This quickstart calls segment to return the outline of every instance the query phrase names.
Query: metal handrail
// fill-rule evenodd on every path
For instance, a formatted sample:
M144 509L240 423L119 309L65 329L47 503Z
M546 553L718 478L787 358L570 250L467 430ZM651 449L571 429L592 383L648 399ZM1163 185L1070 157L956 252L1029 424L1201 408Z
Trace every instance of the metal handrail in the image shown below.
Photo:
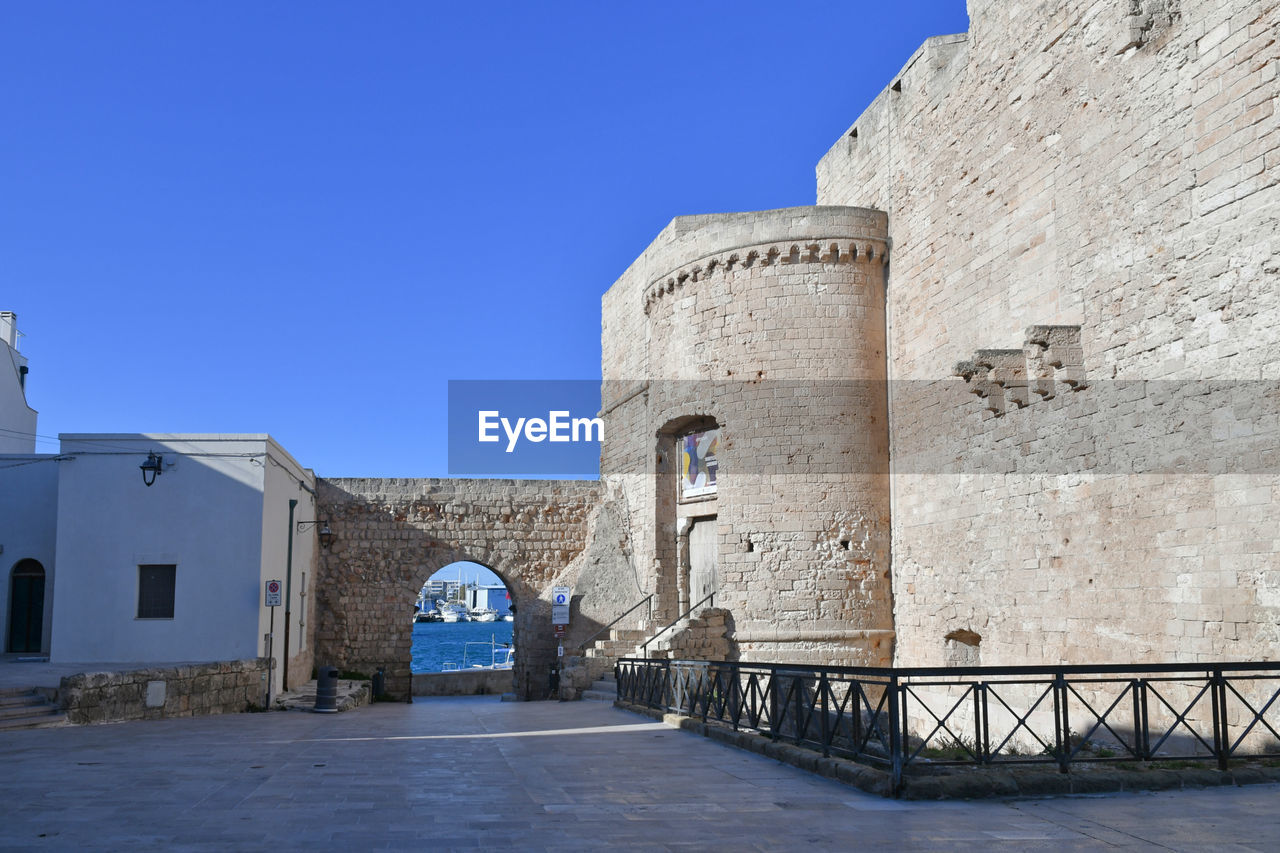
M655 594L651 593L624 612L609 623L596 631L585 640L578 644L580 650L585 649L588 644L595 640L595 638L611 628L638 608L651 600Z
M647 659L647 646L668 630L695 611L704 603L708 601L713 601L715 592L713 591L691 607L682 614L647 639L641 646L642 657Z
M1280 758L1280 661L972 667L875 667L729 661L678 661L625 658L616 663L620 699L724 724L834 755L887 767L895 795L901 790L907 768L920 765L1056 765L1062 774L1079 764L1175 759L1216 759L1219 770L1228 770L1230 759ZM929 688L950 688L953 692L930 696ZM1186 695L1171 693L1182 682Z

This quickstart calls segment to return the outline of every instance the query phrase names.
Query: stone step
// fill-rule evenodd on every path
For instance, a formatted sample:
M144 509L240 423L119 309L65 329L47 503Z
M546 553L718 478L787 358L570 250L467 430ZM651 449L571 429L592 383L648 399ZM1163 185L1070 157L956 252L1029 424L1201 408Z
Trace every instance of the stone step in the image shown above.
M0 700L7 698L25 696L36 692L36 687L16 687L0 688Z
M6 695L0 696L0 710L11 707L18 707L43 704L47 701L44 697L32 691L28 691L17 695Z
M644 631L632 629L612 629L609 633L609 641L624 641L633 643L644 639L646 635Z
M33 701L20 705L9 705L0 707L0 720L16 718L38 714L47 713L49 709L57 710L55 706L39 697L32 697Z
M47 709L40 709L24 716L0 718L0 731L7 730L58 726L66 724L66 714L50 704Z
M581 698L584 700L614 702L617 698L616 690L597 690L593 688L584 691Z

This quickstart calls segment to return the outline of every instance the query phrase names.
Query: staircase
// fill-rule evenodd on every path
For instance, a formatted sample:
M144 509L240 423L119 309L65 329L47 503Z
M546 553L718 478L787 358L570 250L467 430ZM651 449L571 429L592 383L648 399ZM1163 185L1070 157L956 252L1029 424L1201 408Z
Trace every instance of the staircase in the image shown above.
M619 658L633 656L642 642L648 637L648 631L638 629L610 629L607 639L598 639L584 650L585 663L593 681L597 681L607 675L611 678L614 664Z
M581 698L585 700L603 701L611 703L617 701L617 685L613 671L609 671L601 678L594 681L589 689L583 691Z
M47 727L66 724L66 714L56 705L48 700L37 688L29 687L0 689L0 731L16 729Z
M675 658L701 660L722 660L727 657L729 642L726 637L726 610L709 607L698 611L697 615L684 614L681 619L665 628L655 631L644 622L636 629L610 629L607 638L597 639L583 650L579 665L586 669L585 679L580 675L575 678L577 684L590 683L590 687L582 689L581 698L613 702L617 697L617 687L614 676L614 664L619 658L642 657L641 645L657 634L657 639L651 641L646 651L647 657L655 659Z

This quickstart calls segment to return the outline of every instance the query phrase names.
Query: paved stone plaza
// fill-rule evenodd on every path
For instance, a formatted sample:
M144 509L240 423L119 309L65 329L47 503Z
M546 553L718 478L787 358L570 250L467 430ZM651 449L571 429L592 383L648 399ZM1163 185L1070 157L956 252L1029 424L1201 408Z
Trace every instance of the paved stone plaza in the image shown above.
M372 706L345 714L269 713L23 731L0 734L0 799L7 804L0 832L0 849L429 849L638 850L931 849L1096 849L1273 850L1280 831L1276 786L1048 800L912 803L883 800L757 756L728 748L599 703L502 703L493 697L464 697Z

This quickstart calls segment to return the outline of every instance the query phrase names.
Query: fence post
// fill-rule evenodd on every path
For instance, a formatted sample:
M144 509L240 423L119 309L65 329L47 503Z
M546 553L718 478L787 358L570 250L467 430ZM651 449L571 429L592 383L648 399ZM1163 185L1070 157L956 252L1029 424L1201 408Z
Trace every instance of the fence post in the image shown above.
M795 726L796 734L796 744L799 748L801 738L804 738L804 731L800 731L801 706L804 702L804 695L801 695L801 687L804 682L795 676L791 676L791 693L796 695L796 720L790 725ZM809 721L805 719L804 730L809 731Z
M1146 684L1144 679L1134 679L1131 684L1134 704L1134 751L1138 760L1149 760L1149 723L1147 718L1146 697Z
M903 735L906 730L906 721L901 716L900 711L898 678L895 672L890 674L888 686L888 707L890 731L889 730L891 761L891 786L894 796L898 796L902 786L903 764Z
M1218 760L1218 770L1227 771L1230 748L1230 735L1227 722L1225 679L1220 669L1213 669L1211 677L1210 688L1212 695L1212 701L1214 737L1214 750Z
M779 683L777 671L776 667L770 667L769 672L770 682L769 696L770 708L769 714L770 730L771 739L776 742L779 738L778 712L779 706L778 693Z
M820 674L819 683L819 688L821 700L821 732L824 757L830 757L831 734L829 716L829 694L830 690L829 681L825 671Z
M732 680L732 686L729 694L734 731L738 731L743 707L741 692L741 678L739 665L734 662L729 664L729 676Z
M668 695L671 689L671 660L668 658L663 660L661 687L659 695L659 705L663 711L669 710L670 703L668 700Z
M1067 702L1067 692L1065 676L1062 671L1056 673L1053 685L1055 712L1055 732L1057 756L1060 773L1069 773L1070 747L1070 729Z
M978 751L978 759L980 763L989 764L991 759L988 730L987 707L987 686L985 682L979 681L974 685L974 701L975 747Z
M713 691L711 686L712 682L710 677L711 669L711 665L709 662L703 671L700 680L703 694L701 700L702 709L701 720L703 724L707 723L709 707L712 700Z

